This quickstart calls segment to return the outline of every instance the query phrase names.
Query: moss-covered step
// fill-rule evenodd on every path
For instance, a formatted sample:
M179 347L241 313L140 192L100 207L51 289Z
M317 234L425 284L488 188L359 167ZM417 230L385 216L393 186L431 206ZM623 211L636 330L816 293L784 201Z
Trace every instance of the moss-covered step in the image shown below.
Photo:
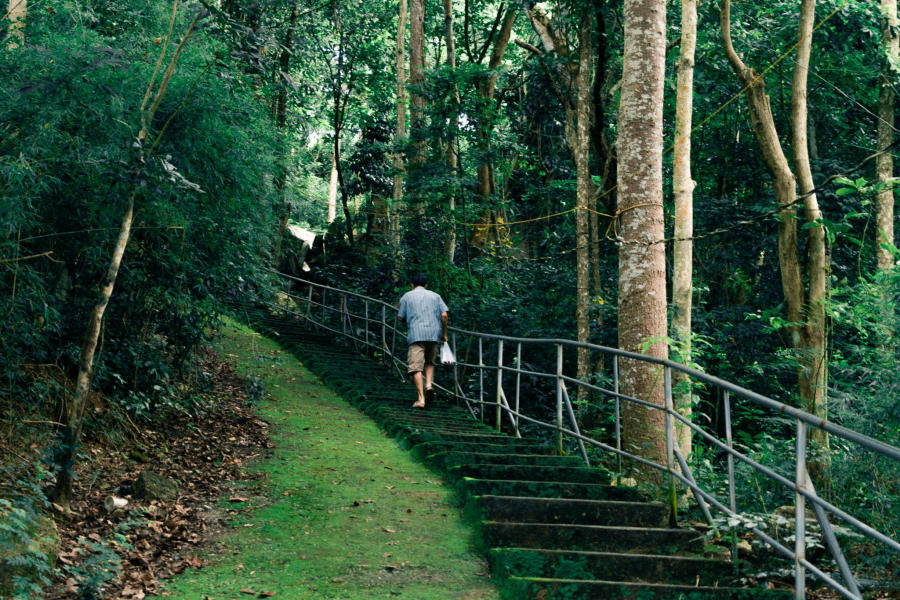
M410 449L416 456L423 457L442 452L454 450L462 452L506 453L513 452L519 452L527 454L533 454L556 455L556 448L540 441L512 438L507 438L503 441L492 443L434 441L417 444Z
M414 398L408 391L403 394L404 406L396 406L392 404L387 404L380 400L373 401L368 399L360 402L360 407L367 411L379 414L386 418L401 420L416 421L426 423L439 419L445 422L454 422L467 425L478 423L470 415L458 409L450 407L429 407L424 410L411 407Z
M472 477L488 479L534 480L557 481L600 484L609 483L610 477L606 471L590 467L524 465L482 464L466 464L451 467L447 470L448 476L453 479L457 479L461 477Z
M415 414L416 409L410 406L403 410L389 410L370 405L360 405L361 409L372 417L385 422L398 422L423 426L443 426L463 428L470 430L484 426L471 419L462 418L458 415L447 412L437 412L427 415Z
M558 549L672 555L699 555L702 549L702 538L697 532L685 529L641 527L587 525L481 521L482 536L488 547L515 547L539 549Z
M457 482L457 489L462 496L494 495L606 500L639 501L643 499L642 495L637 489L628 487L619 487L602 484L524 480L501 480L464 477Z
M522 466L562 467L578 467L584 464L578 457L541 454L531 454L510 452L506 453L487 453L449 451L432 454L425 458L428 462L437 466L448 469L455 466L488 464L499 465Z
M613 581L635 581L724 587L732 583L732 566L730 562L700 557L651 555L644 554L517 548L494 548L488 551L494 577L529 577Z
M793 597L787 590L769 590L758 588L719 588L708 586L697 586L608 581L590 581L570 579L533 578L525 577L511 577L506 579L501 594L506 600L592 600L605 599L628 600L788 600Z
M431 431L407 431L403 432L397 436L404 444L410 447L427 442L456 442L497 443L511 438L501 433L482 433L478 430L474 430L468 433L442 433Z
M665 527L669 518L668 506L658 502L639 502L531 497L515 497L490 495L477 497L472 500L472 509L479 511L484 520L526 523L540 523L594 525L624 525L636 527Z

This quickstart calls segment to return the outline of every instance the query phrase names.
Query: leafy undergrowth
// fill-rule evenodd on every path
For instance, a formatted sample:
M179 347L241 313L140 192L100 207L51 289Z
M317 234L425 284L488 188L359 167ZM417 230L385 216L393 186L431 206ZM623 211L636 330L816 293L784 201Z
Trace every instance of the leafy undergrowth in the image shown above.
M229 365L210 354L205 358L203 367L212 386L208 394L209 405L192 418L185 415L155 430L136 431L132 446L88 439L81 451L88 457L79 464L79 477L74 486L73 514L67 519L57 519L61 542L56 580L44 596L50 600L66 598L142 598L156 591L159 580L193 567L203 566L205 560L198 557L198 547L208 537L224 527L229 512L238 512L233 508L222 509L218 504L225 489L224 483L241 476L244 463L268 453L268 424L256 417L248 397L246 383ZM129 488L140 472L146 469L179 481L178 499L170 502L137 500L131 496ZM104 507L104 499L110 495L123 496L130 501L125 510L109 514Z
M230 521L230 529L201 560L209 564L198 570L192 569L165 583L163 595L186 599L258 597L301 599L406 597L418 600L497 598L485 561L474 553L470 531L460 520L460 510L451 504L451 491L437 475L416 461L378 429L376 425L326 387L288 353L269 340L241 327L227 327L222 337L222 351L238 365L238 370L267 391L259 406L260 416L272 423L273 453L268 459L254 463L251 478L235 483L228 496L241 501L241 512Z

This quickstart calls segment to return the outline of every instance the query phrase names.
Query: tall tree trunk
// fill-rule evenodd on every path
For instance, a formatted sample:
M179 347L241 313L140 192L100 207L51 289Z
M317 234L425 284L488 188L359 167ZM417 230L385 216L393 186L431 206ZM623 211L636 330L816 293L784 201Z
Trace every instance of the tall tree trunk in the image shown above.
M799 24L800 44L797 48L793 76L791 100L792 147L800 194L804 197L803 203L807 230L807 267L808 289L804 312L806 319L803 330L805 341L800 357L799 381L800 395L808 412L827 419L827 396L826 392L827 370L826 339L826 288L829 269L824 227L821 223L822 214L817 199L809 156L808 135L808 75L810 67L816 0L802 0ZM809 431L809 441L818 447L809 460L810 474L822 484L826 484L828 458L826 450L828 442L825 432L817 427Z
M445 151L446 163L452 177L457 178L458 158L458 123L461 99L455 82L451 93L454 109L451 114L450 131L448 135L448 143ZM456 52L454 36L454 20L452 0L443 0L444 20L444 34L447 51L447 65L455 74L456 68ZM456 240L456 220L455 216L456 204L456 196L454 191L458 188L455 184L449 194L448 205L450 216L449 223L444 243L444 256L448 264L453 264L455 256Z
M490 206L490 196L496 190L493 165L490 157L491 141L494 124L493 119L493 106L497 77L497 70L501 65L512 34L512 30L517 14L517 8L511 7L506 10L500 30L494 42L488 64L489 75L478 83L477 87L482 105L482 113L479 117L479 150L483 157L477 168L478 192L486 205ZM492 230L499 238L504 235L497 219L497 211L489 210L484 220L488 236Z
M295 2L290 13L288 26L278 64L279 71L277 79L279 83L279 91L276 103L276 118L278 151L278 162L276 166L275 186L278 199L278 226L275 243L274 260L273 268L278 269L281 256L283 237L289 221L290 211L286 195L286 182L288 171L286 147L286 135L288 84L285 78L289 77L290 58L293 48L294 32L298 16L298 6L299 2Z
M332 157L329 184L327 216L327 221L330 225L336 218L337 197L338 187L338 166L339 139L338 134L336 131L332 147Z
M673 160L673 188L675 207L673 259L672 322L673 336L677 344L679 362L689 364L691 360L692 314L693 196L694 183L691 176L691 142L694 66L697 30L697 0L682 0L680 56L678 64L674 151ZM689 378L680 373L675 373L675 408L689 420L692 413L692 394ZM691 453L691 429L679 422L676 427L677 439L681 453L686 457Z
M8 7L8 17L10 22L8 28L8 36L7 49L12 50L25 45L25 26L27 18L27 0L9 0Z
M890 251L881 245L886 241L894 245L894 192L891 185L886 184L893 176L893 161L892 154L886 151L893 142L893 135L895 94L892 82L896 79L895 72L892 66L897 64L900 47L900 34L898 30L897 0L881 0L881 9L883 18L882 39L882 47L884 64L880 82L878 112L879 117L877 147L881 153L876 159L876 175L878 182L886 187L877 193L876 206L876 214L877 232L876 245L877 265L879 269L889 269L894 265L895 259Z
M589 310L590 306L590 251L589 210L595 194L595 186L591 178L590 165L591 127L593 109L591 87L591 75L593 68L592 36L593 28L592 10L586 4L581 10L578 38L579 59L576 80L576 145L573 151L576 169L576 273L576 332L578 342L588 342L590 338ZM584 381L588 380L591 372L590 353L587 348L579 348L577 358L577 377ZM586 387L578 386L579 412L583 413L582 407L588 396Z
M826 360L825 301L827 272L828 268L823 227L816 222L821 216L814 189L808 155L806 82L809 65L814 16L815 0L802 0L799 26L799 37L792 88L791 109L792 143L798 178L791 170L779 140L764 81L746 66L734 50L730 35L730 0L722 0L720 17L722 37L728 59L739 78L747 87L747 96L754 130L762 151L763 157L773 176L776 201L782 209L778 227L778 252L791 346L798 357L798 394L804 410L823 418L827 417L825 404ZM804 282L798 240L796 212L793 206L798 179L803 199L805 221L808 225L807 256L808 289ZM811 475L817 478L820 487L827 487L827 482L822 479L827 465L825 453L816 453L811 456L809 463ZM827 442L814 428L809 438L824 446Z
M424 23L425 11L424 0L410 0L410 40L409 63L410 105L410 133L413 144L413 151L409 161L411 165L419 166L425 161L425 118L426 100L422 90L425 80L424 74L425 64L425 42Z
M407 101L405 44L408 9L407 0L399 0L396 54L396 97L397 118L394 145L396 149L393 160L393 164L395 172L393 180L392 203L390 221L393 242L396 247L400 246L401 236L400 215L404 213L402 208L403 196L404 166L404 157L399 148L405 143L406 135Z
M620 215L619 288L618 318L619 346L626 350L643 353L659 358L667 358L666 287L664 232L662 165L663 140L662 119L666 40L665 36L666 0L624 0L624 37L623 78L619 112L618 181L618 210ZM623 428L625 449L637 455L666 465L665 420L663 411L625 402L623 408ZM645 363L627 359L621 361L620 393L662 406L665 404L662 370ZM641 467L638 474L643 480L658 481L658 475Z

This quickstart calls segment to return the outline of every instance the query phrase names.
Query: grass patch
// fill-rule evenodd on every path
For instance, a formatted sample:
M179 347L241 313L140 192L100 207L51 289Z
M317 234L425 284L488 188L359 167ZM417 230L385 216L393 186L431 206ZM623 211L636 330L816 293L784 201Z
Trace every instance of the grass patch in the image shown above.
M474 550L471 531L461 520L460 509L452 504L452 491L438 475L413 459L369 419L328 388L289 353L270 340L242 326L228 324L220 337L220 350L244 375L267 391L259 400L259 415L272 423L273 454L249 468L258 479L237 482L234 495L247 498L226 534L210 551L208 566L167 581L162 595L187 599L248 597L249 591L278 598L343 599L401 597L420 599L499 599L499 594L488 578L488 565Z

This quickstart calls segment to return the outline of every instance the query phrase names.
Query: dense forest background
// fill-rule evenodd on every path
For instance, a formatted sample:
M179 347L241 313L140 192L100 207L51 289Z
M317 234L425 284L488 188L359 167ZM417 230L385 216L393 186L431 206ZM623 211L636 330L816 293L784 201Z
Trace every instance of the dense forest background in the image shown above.
M407 273L424 270L450 306L455 327L521 336L571 338L617 347L629 322L620 320L620 254L626 234L617 197L620 99L626 86L623 4L612 0L524 2L410 0L408 25L406 0L38 1L10 0L0 39L0 356L4 489L0 511L39 504L40 486L59 488L76 461L79 436L121 436L130 428L202 408L203 375L196 361L224 311L266 300L278 285L273 268L394 302L407 287ZM893 224L893 173L883 177L883 159L896 153L893 95L897 87L897 26L876 2L823 0L818 3L806 89L808 162L820 213L811 219L802 199L784 207L754 126L754 114L722 43L720 4L701 1L697 14L689 156L693 229L684 237L676 209L676 94L683 41L681 2L668 2L662 126L662 238L668 295L662 340L672 358L895 445L900 441L900 372L897 368L900 282L896 236L879 219L888 204ZM730 42L764 82L774 122L793 168L797 164L792 106L799 11L796 1L768 0L730 6ZM822 273L825 295L791 318L780 264L779 230L791 220L798 224L797 256L812 256L816 233L824 242L824 267L804 267L799 287ZM824 401L810 404L799 382L810 350L791 341L796 330L815 320L821 327L827 375L816 384ZM900 477L887 469L880 485L851 492L896 538ZM688 267L690 329L673 332L671 324L683 306L673 296L673 280L687 267L674 256L678 241L693 244ZM781 451L752 414L743 414L742 444L761 453ZM718 399L687 394L697 419L714 420ZM857 481L870 466L835 459L829 467ZM298 227L317 234L308 254L293 233ZM602 365L578 364L566 369L602 374Z

